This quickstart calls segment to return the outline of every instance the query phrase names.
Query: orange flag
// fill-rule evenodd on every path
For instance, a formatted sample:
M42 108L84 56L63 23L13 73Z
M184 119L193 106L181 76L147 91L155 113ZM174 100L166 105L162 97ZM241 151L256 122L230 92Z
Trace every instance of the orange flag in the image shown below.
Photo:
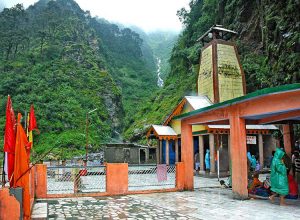
M13 183L13 175L12 175L14 171L14 164L15 144L15 126L16 122L11 100L10 96L8 96L6 108L6 120L5 127L4 146L4 151L6 154L4 167L6 168L6 173L7 173L10 184L11 187Z
M28 147L29 142L28 142L26 134L20 122L22 116L18 112L17 127L16 139L15 152L14 177L14 182L13 187L22 187L23 189L23 218L26 219L30 219L30 204L29 183L29 165L28 156L26 150Z
M31 104L29 116L30 117L29 122L29 132L35 129L37 129L37 125L35 116L33 104L32 106Z

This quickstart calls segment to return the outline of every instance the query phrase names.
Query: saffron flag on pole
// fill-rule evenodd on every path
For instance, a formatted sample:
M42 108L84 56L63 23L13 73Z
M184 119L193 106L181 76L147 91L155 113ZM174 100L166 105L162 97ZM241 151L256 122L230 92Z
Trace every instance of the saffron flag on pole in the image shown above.
M30 108L29 119L29 132L33 130L37 130L37 125L35 116L34 109L33 105L32 104Z
M21 118L21 114L19 113L18 112L17 127L16 139L15 150L15 155L14 174L14 178L13 187L22 187L23 189L23 219L30 219L30 204L29 183L29 162L27 159L27 154L26 150L28 147L30 143L28 142L26 134L20 122Z
M37 125L34 111L34 107L35 106L31 105L29 115L27 122L27 127L28 125L27 130L28 130L27 133L28 138L30 143L31 143L26 149L27 151L28 159L29 161L30 155L30 151L33 146L33 130L37 130Z
M5 172L8 176L8 179L10 183L10 186L12 186L13 180L14 165L15 149L15 126L16 124L15 117L10 96L8 96L6 108L6 118L5 129L4 142L5 162L4 166L5 170Z

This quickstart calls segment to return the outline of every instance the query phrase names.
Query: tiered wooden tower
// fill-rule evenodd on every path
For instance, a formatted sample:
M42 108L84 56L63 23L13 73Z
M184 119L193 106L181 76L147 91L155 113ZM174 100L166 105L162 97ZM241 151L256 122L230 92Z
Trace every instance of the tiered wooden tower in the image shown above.
M244 73L242 68L235 43L229 40L238 33L224 28L220 26L214 26L197 40L202 42L204 46L201 53L200 67L198 79L198 95L206 95L212 102L216 103L225 101L234 98L245 95L246 92L245 79Z

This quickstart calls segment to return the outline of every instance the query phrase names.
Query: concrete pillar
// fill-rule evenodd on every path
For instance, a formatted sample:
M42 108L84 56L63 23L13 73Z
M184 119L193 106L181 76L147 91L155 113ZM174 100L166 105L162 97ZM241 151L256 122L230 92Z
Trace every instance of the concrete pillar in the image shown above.
M215 164L215 143L214 134L209 134L209 140L210 156L210 172L211 174L215 174L216 173Z
M166 156L165 154L166 159L165 157L166 161L165 159L167 165L169 165L169 140L166 140Z
M30 179L29 183L30 195L30 201L31 207L33 207L35 195L35 174L36 176L35 171L35 167L32 167L30 171Z
M285 151L288 156L291 157L291 154L293 146L293 125L291 124L286 124L284 125L283 126L283 131L284 147Z
M35 171L36 175L36 188L35 186L36 193L35 191L36 198L46 198L47 196L47 165L43 164L37 164L35 165L36 169Z
M157 142L156 155L156 163L159 164L160 162L160 141L158 138Z
M192 125L188 124L183 120L182 119L181 126L181 161L184 162L184 168L185 172L184 179L184 189L187 190L193 190L194 188L194 178L193 173L194 167L193 142L192 129Z
M106 166L106 192L110 195L120 195L124 194L128 192L128 164L126 163L107 163Z
M231 161L231 157L230 148L230 134L228 134L228 153L229 161Z
M200 135L199 138L199 149L200 165L200 173L205 173L204 164L204 140L202 135Z
M228 154L229 164L229 168L228 172L230 176L231 174L231 169L230 171L231 167L231 153L230 148L231 150L230 143L230 134L228 134Z
M248 198L248 192L247 187L248 183L247 176L247 162L246 149L247 151L246 144L246 130L245 119L240 118L238 115L233 114L229 116L230 126L230 147L232 167L232 189L234 197L238 199L244 199Z
M159 164L162 164L162 140L159 140Z
M183 162L180 162L176 163L176 186L177 190L183 190L184 188L184 178L185 180L184 164Z
M9 189L5 187L4 188L0 188L0 219L5 219L16 220L23 219L23 215L21 218L20 214L21 212L20 213L21 206L20 208L20 203L16 198L16 197L11 194Z
M263 151L264 153L263 146L263 138L262 134L258 134L258 138L259 152L259 162L262 168L264 167L264 155Z
M175 161L178 162L179 162L179 156L178 143L178 139L176 139L175 142Z

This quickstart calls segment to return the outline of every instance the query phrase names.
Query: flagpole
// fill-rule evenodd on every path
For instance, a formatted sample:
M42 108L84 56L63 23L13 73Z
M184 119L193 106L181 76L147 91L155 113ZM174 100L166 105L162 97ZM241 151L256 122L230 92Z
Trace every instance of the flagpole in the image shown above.
M5 184L5 152L3 152L3 157L4 155L3 159L3 163L2 166L3 164L2 173L2 188L4 188Z

